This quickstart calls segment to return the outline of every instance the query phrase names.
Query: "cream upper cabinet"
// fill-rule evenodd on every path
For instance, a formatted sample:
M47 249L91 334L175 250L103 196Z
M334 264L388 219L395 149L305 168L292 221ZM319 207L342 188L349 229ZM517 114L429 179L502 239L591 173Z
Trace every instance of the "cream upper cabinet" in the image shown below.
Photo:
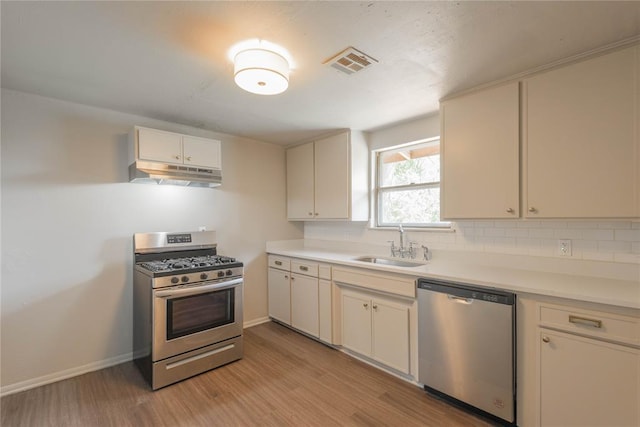
M187 165L198 166L217 169L221 169L221 142L216 140L191 136L170 132L140 127L136 127L138 156L139 160L144 160L181 165Z
M314 215L314 143L308 143L291 148L286 151L287 185L287 210L289 219L313 219Z
M179 134L144 128L137 128L138 146L138 157L143 160L159 161L161 162L182 164L182 136Z
M335 219L352 220L367 220L369 203L368 198L368 149L362 133L349 131L287 149L287 204L289 220L331 220Z
M349 218L350 184L349 174L350 168L349 135L345 133L314 142L314 154L315 216L322 219L339 218Z
M518 218L519 211L519 83L514 82L474 93L445 101L441 105L441 147L442 155L441 210L443 219L484 218Z
M441 103L442 123L442 168L441 201L443 219L490 218L640 218L640 46L636 45L536 74L530 77L446 100Z
M220 169L221 167L221 145L219 141L203 138L188 136L184 135L183 138L183 156L184 164L187 165L201 166Z
M532 218L623 218L640 216L640 65L640 47L635 46L549 71L524 80L525 99L524 130L524 204L525 216Z

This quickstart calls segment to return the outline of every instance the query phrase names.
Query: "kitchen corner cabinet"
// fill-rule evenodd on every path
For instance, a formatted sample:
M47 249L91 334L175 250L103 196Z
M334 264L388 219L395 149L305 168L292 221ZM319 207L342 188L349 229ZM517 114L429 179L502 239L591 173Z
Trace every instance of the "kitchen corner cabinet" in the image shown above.
M524 81L526 114L524 147L526 160L525 197L526 216L531 218L546 217L562 218L569 217L639 217L640 180L638 175L640 150L638 130L640 125L640 46L621 50L534 76Z
M306 261L273 255L269 255L268 290L268 307L269 317L291 327L328 343L332 343L332 311L331 270L330 266Z
M208 139L141 127L134 127L134 137L137 142L136 147L137 159L188 166L197 166L216 169L221 169L221 142L216 140Z
M441 206L443 219L478 218L519 218L519 83L514 82L442 102L441 107L442 146L442 181Z
M409 306L381 296L349 290L342 290L342 345L346 348L406 374L410 373L409 340Z
M623 316L597 311L543 303L538 306L539 324L538 330L539 396L539 424L543 426L583 426L640 426L640 318Z
M349 131L287 149L287 212L289 220L333 220L338 219L360 221L368 221L368 151L366 142L360 132Z

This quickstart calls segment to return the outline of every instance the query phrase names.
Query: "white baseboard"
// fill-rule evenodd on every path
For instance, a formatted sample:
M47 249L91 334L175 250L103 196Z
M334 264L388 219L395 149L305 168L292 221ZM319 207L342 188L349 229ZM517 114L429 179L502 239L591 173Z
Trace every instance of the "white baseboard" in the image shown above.
M49 374L39 377L4 386L0 387L0 397L16 393L63 380L90 372L95 371L119 364L128 361L132 360L133 353L129 353L77 367Z
M268 317L264 317L262 318L254 319L250 321L246 322L243 323L243 328L247 328L261 324L269 322L271 319Z
M0 387L0 397L16 393L59 381L90 372L95 371L119 364L133 359L133 353L131 352L126 354L62 371L49 374L39 377ZM263 317L243 323L243 328L247 328L271 321L269 317Z

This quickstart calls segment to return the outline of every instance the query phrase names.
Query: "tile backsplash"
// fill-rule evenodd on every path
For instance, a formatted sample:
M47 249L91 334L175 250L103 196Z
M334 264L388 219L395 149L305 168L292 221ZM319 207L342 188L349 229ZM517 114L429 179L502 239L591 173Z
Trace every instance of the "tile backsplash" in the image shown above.
M518 221L497 220L493 221L460 221L452 223L452 229L444 231L423 231L415 229L406 229L405 242L413 241L420 245L426 245L434 249L438 249L553 257L640 264L640 222L632 221L577 221L573 220L559 221ZM332 222L306 222L305 227L305 239L330 240L348 243L355 251L364 246L378 245L388 247L388 240L394 240L398 244L398 232L393 229L373 229L366 223ZM558 243L560 239L571 240L571 256L559 256Z

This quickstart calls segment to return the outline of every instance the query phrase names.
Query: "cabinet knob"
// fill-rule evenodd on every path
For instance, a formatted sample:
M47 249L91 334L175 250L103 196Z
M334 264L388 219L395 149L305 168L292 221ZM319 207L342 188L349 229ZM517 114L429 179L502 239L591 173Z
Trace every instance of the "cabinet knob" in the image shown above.
M318 216L319 214L317 212L313 215Z
M191 159L191 156L189 156L185 158L187 161L191 161L192 157Z
M368 308L368 303L363 303L363 306L365 309Z
M507 207L506 212L511 214L514 213L514 209L512 208L508 208Z
M284 278L287 279L290 277L287 275L285 275Z
M378 306L374 304L372 307L375 311L376 310L378 309Z
M529 207L528 211L532 213L538 212L537 211L537 209L536 208L532 206L533 207Z
M174 156L176 160L180 160L180 156L178 155L176 155Z
M548 336L544 336L543 335L542 340L544 343L548 343L550 342L550 338Z
M313 213L312 212L308 212L309 217L310 216L313 216Z

